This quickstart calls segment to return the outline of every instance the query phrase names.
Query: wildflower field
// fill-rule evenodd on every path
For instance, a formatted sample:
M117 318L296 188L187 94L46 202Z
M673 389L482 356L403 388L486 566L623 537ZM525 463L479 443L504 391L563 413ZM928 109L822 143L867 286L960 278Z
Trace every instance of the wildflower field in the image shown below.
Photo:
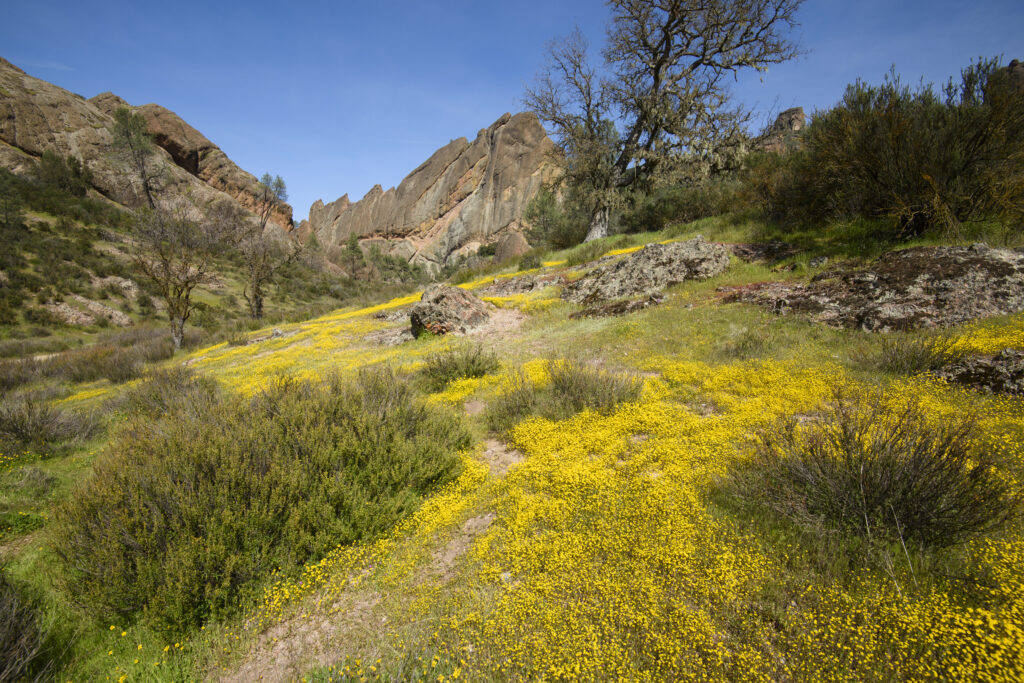
M448 476L386 532L334 548L299 566L268 566L239 592L237 607L183 628L149 619L145 610L120 616L67 604L47 515L60 494L34 507L12 493L4 500L40 517L10 557L6 573L39 589L50 622L63 621L67 646L58 668L61 680L173 681L194 680L414 681L939 680L1024 681L1024 526L1018 513L952 544L917 542L898 518L886 533L871 518L866 535L812 518L788 516L756 496L758 445L790 422L798 434L814 432L839 396L896 410L910 403L936 429L974 415L967 445L985 465L970 472L1000 486L1010 507L1020 502L1024 472L1024 401L947 385L929 375L889 375L867 360L879 349L878 335L833 329L714 299L714 287L797 276L735 261L728 272L710 281L675 286L664 304L626 317L571 320L556 288L489 300L523 315L521 327L470 342L430 336L389 347L373 342L375 333L402 325L373 317L417 302L418 294L280 327L281 335L245 346L216 345L173 359L232 395L258 397L283 376L306 382L382 366L419 387L425 409L455 413L472 438ZM596 369L594 378L627 377L639 387L626 401L596 403L559 420L537 409L499 433L488 427L488 412L516 391L551 392L554 363L569 362ZM501 361L496 370L425 389L417 383L429 358L465 343L480 344ZM40 467L62 481L87 478L109 442L99 437L59 460L18 453L1 456L0 475L9 488L19 468ZM979 354L1024 347L1024 317L987 319L952 331L959 351ZM80 385L59 404L74 410L96 407L144 381L117 387L101 382ZM461 286L478 290L494 280L492 276ZM543 268L565 267L556 254Z

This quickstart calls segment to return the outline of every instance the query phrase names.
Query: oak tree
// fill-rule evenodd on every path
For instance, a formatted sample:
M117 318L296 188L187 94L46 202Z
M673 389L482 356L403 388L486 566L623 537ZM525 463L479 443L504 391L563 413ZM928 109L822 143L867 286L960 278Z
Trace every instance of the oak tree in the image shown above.
M623 188L641 182L704 172L728 164L742 141L746 111L731 102L728 80L744 70L763 70L797 56L797 46L787 37L796 24L795 14L804 0L609 0L612 13L600 67L590 61L587 42L578 30L564 41L551 43L546 67L525 94L525 103L547 124L565 157L565 182L589 203L591 218L587 241L608 234L610 213L620 199Z

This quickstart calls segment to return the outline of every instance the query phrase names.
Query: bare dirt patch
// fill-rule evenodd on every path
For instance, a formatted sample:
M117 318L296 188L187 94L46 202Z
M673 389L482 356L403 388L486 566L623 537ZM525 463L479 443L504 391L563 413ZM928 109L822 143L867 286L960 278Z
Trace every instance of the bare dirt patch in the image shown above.
M312 615L308 618L297 616L275 625L266 630L247 654L238 669L230 673L213 674L213 678L224 683L250 683L254 681L287 681L296 679L311 668L330 665L343 656L351 641L378 638L382 640L386 630L386 619L379 607L382 595L372 590L353 590L342 595L327 614Z

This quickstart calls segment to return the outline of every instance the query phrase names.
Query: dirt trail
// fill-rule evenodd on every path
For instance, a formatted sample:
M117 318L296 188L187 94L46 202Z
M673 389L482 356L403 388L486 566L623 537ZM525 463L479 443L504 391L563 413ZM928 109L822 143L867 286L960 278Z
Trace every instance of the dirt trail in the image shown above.
M211 672L211 679L226 683L250 683L256 681L286 681L300 678L302 674L312 668L336 663L350 650L352 641L383 643L389 626L385 611L381 606L382 594L373 588L354 588L338 597L333 606L324 613L311 614L308 618L298 615L272 626L260 635L237 669L231 672ZM476 539L489 529L495 517L491 511L466 520L454 532L448 541L434 550L429 561L412 579L416 582L448 582L456 576L458 564ZM487 463L493 476L502 478L510 467L524 460L523 454L494 439L484 441L483 461Z

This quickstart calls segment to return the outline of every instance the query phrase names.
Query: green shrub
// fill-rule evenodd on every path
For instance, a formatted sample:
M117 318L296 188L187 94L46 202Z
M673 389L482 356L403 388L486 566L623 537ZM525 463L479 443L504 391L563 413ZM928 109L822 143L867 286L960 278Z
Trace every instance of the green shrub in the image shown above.
M543 186L528 204L523 216L529 226L528 235L530 243L546 246L553 249L562 249L571 247L582 242L586 235L589 227L587 219L578 208L574 207L571 201L565 207L551 187Z
M934 229L959 230L961 224L993 218L1017 226L1024 217L1024 91L1014 88L994 58L965 67L957 84L951 80L940 97L926 84L912 90L891 73L880 86L870 86L860 81L848 87L842 101L832 110L817 113L801 137L802 150L782 157L764 157L754 164L752 180L769 215L780 222L818 222L831 219L884 218L890 221L895 236L906 238Z
M363 371L355 380L332 379L316 385L282 378L253 399L229 398L190 412L177 406L160 419L142 415L125 423L87 481L58 511L54 519L55 546L67 567L67 588L73 599L94 611L129 616L144 610L148 620L182 629L231 610L277 568L287 571L319 558L338 545L376 537L418 507L424 496L459 473L458 450L469 446L470 436L455 412L428 404L388 370Z
M518 270L530 270L538 268L542 265L539 253L535 250L532 250L525 254L519 259Z
M729 336L719 347L719 352L727 358L746 359L761 356L774 345L775 335L772 329L761 326L756 327L746 327L734 334Z
M623 212L619 220L623 231L630 233L659 231L673 223L689 223L700 219L736 211L744 206L742 199L742 185L732 176L710 178L690 184L670 186L634 200L633 206Z
M609 240L601 240L585 243L580 245L571 250L567 255L566 260L566 265L571 267L589 263L598 259L614 248Z
M549 383L539 389L526 379L520 371L513 372L506 390L489 404L485 417L489 428L498 433L505 432L526 417L533 414L554 420L561 420L587 409L602 413L610 412L617 404L639 400L643 385L642 381L634 376L612 372L572 359L559 359L548 362Z
M430 391L438 391L447 386L451 381L464 378L481 377L499 369L501 364L494 352L485 350L480 344L467 344L453 347L447 350L429 355L426 359L426 363L421 373Z
M1021 498L997 470L992 451L979 444L974 421L968 417L937 423L927 415L923 406L912 401L898 407L886 405L877 395L869 394L837 397L816 423L800 425L793 419L761 431L753 460L735 476L744 494L814 530L847 532L940 547L956 544L975 534L995 530L1016 514Z

